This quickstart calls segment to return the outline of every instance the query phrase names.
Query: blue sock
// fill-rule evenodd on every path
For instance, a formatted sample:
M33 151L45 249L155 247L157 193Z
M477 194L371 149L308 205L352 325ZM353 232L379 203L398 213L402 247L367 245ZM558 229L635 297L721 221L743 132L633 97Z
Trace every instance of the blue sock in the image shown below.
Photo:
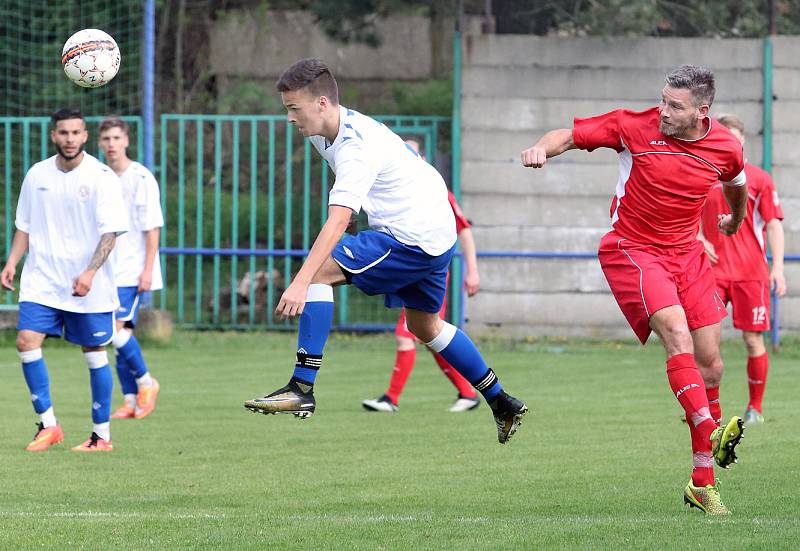
M138 387L135 376L131 371L125 359L121 354L117 353L116 356L116 369L121 388L123 395L130 394L138 394Z
M143 376L149 372L145 363L140 346L135 336L131 334L127 342L122 346L117 349L118 355L122 357L127 365L129 370L134 375L134 380ZM132 393L136 393L135 389Z
M45 362L41 353L41 349L37 349L32 351L21 352L22 366L24 376L29 389L33 406L36 413L41 414L48 410L52 405L50 394L49 381L49 377Z
M433 341L426 343L428 347L437 352L446 360L479 391L481 392L487 402L491 402L502 390L502 386L493 371L486 364L477 348L468 336L462 331L449 323L445 322L443 329Z
M329 334L333 318L334 305L332 286L320 284L313 284L309 286L306 303L299 321L297 361L294 370L292 380L313 386L318 371L321 366L323 350Z
M105 351L84 352L89 369L92 400L92 418L94 424L108 423L110 418L113 386L113 376L108 361L108 357Z

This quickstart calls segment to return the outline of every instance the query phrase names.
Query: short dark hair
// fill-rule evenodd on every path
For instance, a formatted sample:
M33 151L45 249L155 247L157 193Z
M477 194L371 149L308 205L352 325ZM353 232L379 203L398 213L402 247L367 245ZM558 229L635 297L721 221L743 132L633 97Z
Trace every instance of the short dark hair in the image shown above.
M335 78L326 64L317 58L308 58L299 60L283 72L276 84L276 88L280 92L299 90L307 87L314 97L326 96L332 103L338 105L338 88Z
M666 77L665 81L668 86L679 89L688 89L691 93L693 100L695 106L706 105L712 106L715 94L715 81L713 72L707 68L691 65L683 65L671 71Z
M109 130L113 128L119 128L125 135L129 135L129 127L128 123L119 117L115 116L112 116L105 119L100 123L99 128L99 133Z
M744 136L744 124L742 120L735 115L731 114L721 114L716 117L721 124L727 128L731 129L735 129L739 131Z
M51 115L51 122L54 128L57 124L57 122L64 120L77 119L84 120L83 116L79 110L74 108L63 108L58 110Z

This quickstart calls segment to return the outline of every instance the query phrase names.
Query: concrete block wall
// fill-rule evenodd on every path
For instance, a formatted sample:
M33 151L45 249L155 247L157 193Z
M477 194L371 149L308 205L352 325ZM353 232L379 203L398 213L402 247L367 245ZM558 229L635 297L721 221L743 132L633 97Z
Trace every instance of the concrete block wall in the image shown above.
M734 112L746 122L746 156L752 164L762 163L762 41L745 39L562 38L504 35L476 35L463 38L462 135L462 193L464 210L475 224L474 233L479 250L506 251L594 252L601 236L609 229L609 208L617 180L617 155L612 151L573 151L551 160L543 170L523 169L519 154L550 129L572 126L572 118L603 113L618 108L643 109L658 103L665 73L679 64L690 63L709 66L716 74L717 94L711 113ZM633 336L608 290L597 260L514 260L482 258L482 291L466 305L469 331L478 334L621 336ZM800 174L800 84L800 38L778 38L775 43L775 96L774 175L786 209L787 253L800 252L800 188L794 183ZM781 322L788 331L800 331L799 294L794 292L781 303ZM800 290L800 264L787 265L787 280Z

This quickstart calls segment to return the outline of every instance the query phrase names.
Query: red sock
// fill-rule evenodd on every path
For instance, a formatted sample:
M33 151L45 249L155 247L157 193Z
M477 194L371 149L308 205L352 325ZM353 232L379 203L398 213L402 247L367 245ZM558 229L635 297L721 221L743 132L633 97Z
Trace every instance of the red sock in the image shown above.
M467 398L474 398L478 396L471 384L459 373L438 353L433 352L433 355L436 362L443 372L457 389L458 389L460 397Z
M693 465L692 480L694 485L702 487L714 484L714 461L712 456L710 436L716 426L710 414L708 401L703 380L696 366L693 354L685 353L672 356L667 361L667 376L672 390L686 414L687 423L690 429L693 457Z
M396 406L399 400L400 394L402 393L407 380L414 366L416 354L416 348L408 350L398 350L396 353L396 360L390 382L389 388L386 394Z
M748 358L747 369L749 392L749 401L748 408L755 408L760 414L762 410L762 401L767 377L768 367L768 355L766 352L760 356Z
M719 399L719 387L706 387L706 394L709 404L710 413L717 426L720 424L722 415L720 402Z

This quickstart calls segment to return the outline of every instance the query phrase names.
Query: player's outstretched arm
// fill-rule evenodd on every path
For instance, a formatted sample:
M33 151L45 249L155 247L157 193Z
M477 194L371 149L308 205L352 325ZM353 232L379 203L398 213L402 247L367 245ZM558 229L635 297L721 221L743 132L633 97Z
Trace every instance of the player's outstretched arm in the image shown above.
M747 195L747 185L735 185L723 184L723 193L728 204L731 210L731 214L724 215L720 215L718 226L720 232L726 235L733 235L738 231L746 215Z
M465 267L464 286L468 296L473 296L480 290L480 279L478 267L475 242L470 228L464 228L459 234L459 239L465 263Z
M782 221L776 218L769 221L766 225L767 237L772 258L770 274L770 286L774 290L778 297L784 296L787 289L784 273L784 233Z
M353 211L346 207L331 205L329 209L328 219L321 229L310 250L305 262L282 296L275 310L276 315L282 317L293 317L302 314L306 300L309 285L326 260L330 257L333 250L348 226Z
M91 289L93 278L97 271L106 261L115 244L116 238L116 233L112 232L103 234L87 267L73 283L73 296L86 296Z
M541 168L545 163L547 159L558 155L564 152L576 148L573 139L572 129L559 129L550 131L546 134L533 146L525 150L521 154L522 166L534 168Z
M28 249L29 239L29 234L18 229L14 235L9 256L0 276L0 281L3 287L14 292L15 289L13 284L16 271L16 266L21 258Z

